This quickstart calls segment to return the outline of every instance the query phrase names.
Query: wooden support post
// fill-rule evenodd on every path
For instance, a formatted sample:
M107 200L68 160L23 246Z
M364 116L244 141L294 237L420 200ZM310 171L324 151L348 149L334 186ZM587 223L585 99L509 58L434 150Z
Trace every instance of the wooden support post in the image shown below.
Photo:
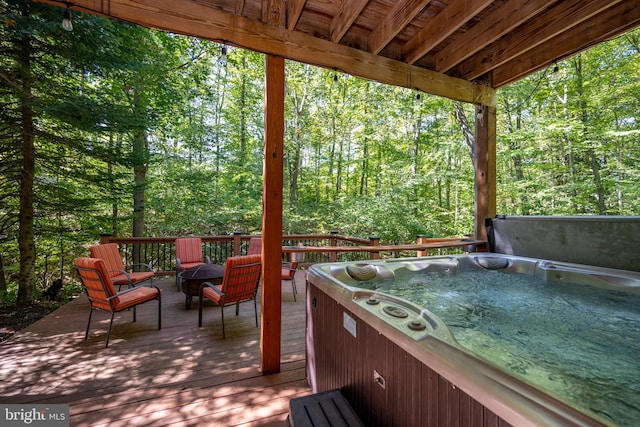
M379 246L380 244L380 238L376 236L370 236L369 238L370 242L370 246ZM379 252L370 252L370 259L374 260L376 259L380 259L380 255Z
M426 236L422 235L418 235L417 238L417 244L423 244L427 243L428 239ZM425 250L419 250L416 252L416 256L419 257L427 256L427 251Z
M337 246L337 240L335 236L336 235L338 234L338 231L330 231L330 236L331 234L330 241L330 246ZM330 252L329 254L329 258L330 262L336 262L337 260L337 253L335 252Z
M238 256L242 254L241 249L241 244L242 242L241 237L242 233L240 232L234 232L233 235L233 256Z
M262 300L261 323L261 367L263 374L280 373L281 325L281 289L282 241L283 171L284 117L284 58L266 55L265 115L265 129L263 183L262 259L262 279L261 292Z
M487 236L484 224L485 218L490 218L495 216L496 210L496 108L482 105L478 105L475 110L476 114L476 142L475 187L475 239L486 240Z

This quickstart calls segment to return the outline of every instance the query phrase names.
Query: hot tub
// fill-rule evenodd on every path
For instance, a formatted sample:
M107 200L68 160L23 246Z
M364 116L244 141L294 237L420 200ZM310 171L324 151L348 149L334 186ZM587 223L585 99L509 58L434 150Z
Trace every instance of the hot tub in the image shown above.
M477 254L314 265L307 274L307 375L314 392L340 388L367 425L391 426L500 425L597 425L636 426L640 418L640 273L490 253Z

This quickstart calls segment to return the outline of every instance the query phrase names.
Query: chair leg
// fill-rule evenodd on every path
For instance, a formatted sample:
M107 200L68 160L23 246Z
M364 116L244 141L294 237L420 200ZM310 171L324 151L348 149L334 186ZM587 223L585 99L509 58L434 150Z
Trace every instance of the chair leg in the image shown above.
M236 316L240 315L239 314L239 302L236 302Z
M136 322L136 306L133 306L133 322Z
M177 259L176 262L176 286L178 293L181 289L181 286L180 288L181 282L180 274L181 270L181 263L179 259Z
M115 313L115 311L112 311L111 314L111 318L109 326L105 344L105 348L107 348L109 343L112 326Z
M256 327L258 327L258 322L257 309L257 305L256 298L254 298L254 311L255 315Z
M158 330L161 330L161 312L162 314L161 305L161 293L158 289Z
M292 291L294 299L294 303L295 302L297 301L296 297L297 291L296 283L295 282L295 278L292 278L291 282L292 284Z
M92 316L93 309L90 305L89 309L90 308L89 318L87 324L87 326L85 334L85 341L88 337L88 336L90 325L91 320Z
M221 307L222 320L223 338L224 340L226 337L225 333L224 316L224 304L222 304Z
M198 326L201 327L202 325L202 313L203 297L202 292L200 292L199 297L199 311L198 322Z

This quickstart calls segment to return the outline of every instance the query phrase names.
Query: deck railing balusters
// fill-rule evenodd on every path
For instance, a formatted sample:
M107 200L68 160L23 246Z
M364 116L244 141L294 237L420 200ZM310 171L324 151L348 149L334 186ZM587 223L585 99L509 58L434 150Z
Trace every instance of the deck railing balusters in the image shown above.
M367 239L341 235L334 231L329 234L305 235L283 235L283 260L288 258L287 253L304 252L304 264L339 261L358 261L381 258L419 256L429 251L433 254L452 254L465 252L470 247L474 250L486 250L486 242L465 238L427 238L419 236L416 244L380 245L379 238L373 236ZM117 238L101 234L100 243L114 242L118 244L127 264L150 263L158 275L175 275L175 237L121 238ZM211 258L212 262L223 264L229 256L246 255L251 235L234 234L227 236L203 236L203 252ZM304 247L299 250L295 248L300 242Z

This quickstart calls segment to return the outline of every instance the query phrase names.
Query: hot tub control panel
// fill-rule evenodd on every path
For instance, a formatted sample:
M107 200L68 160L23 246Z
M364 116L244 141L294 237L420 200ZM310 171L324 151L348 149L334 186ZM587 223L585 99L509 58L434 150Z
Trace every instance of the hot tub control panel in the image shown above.
M353 301L361 307L386 323L415 340L419 340L431 335L440 328L439 322L432 317L433 315L417 307L412 306L406 302L382 294L363 292L357 292L354 296Z

